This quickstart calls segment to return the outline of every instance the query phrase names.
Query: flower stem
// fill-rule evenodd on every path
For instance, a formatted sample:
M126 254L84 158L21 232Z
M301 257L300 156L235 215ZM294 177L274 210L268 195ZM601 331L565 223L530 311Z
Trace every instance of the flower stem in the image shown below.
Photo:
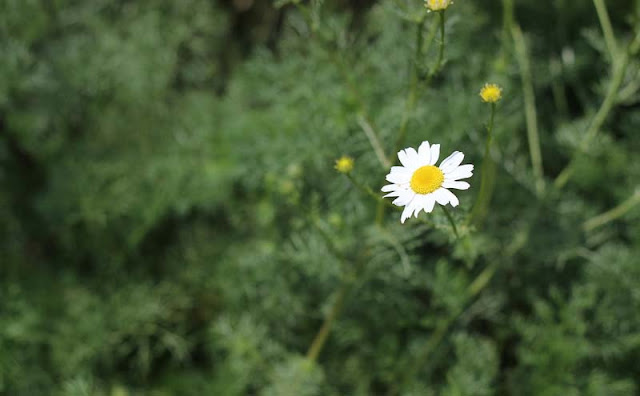
M444 213L452 227L454 233L457 239L458 237L459 239L459 234L453 218L449 212L444 205L439 206L441 207Z
M426 21L426 14L418 20L417 24L415 57L414 64L412 71L411 80L405 108L395 144L394 150L390 155L394 155L403 147L406 135L409 119L412 113L415 108L418 97L418 93L419 83L421 79L420 72L420 63L423 53L424 31L424 25ZM445 15L444 11L439 11L439 26L440 34L439 53L435 64L431 69L423 85L427 85L436 74L441 70L444 58L445 42Z
M608 52L612 62L615 62L618 54L617 46L610 19L605 5L603 0L593 0L593 1L604 36Z
M363 193L373 198L378 202L385 204L385 205L395 207L390 201L384 199L373 191L368 187L358 181L350 174L345 174L352 183L354 185Z
M493 189L493 174L495 169L490 153L493 136L492 138L496 108L496 104L491 102L491 113L489 123L487 127L487 138L486 138L482 170L480 190L470 214L468 222L480 222L488 205Z
M431 70L430 77L432 77L438 73L441 69L444 56L445 40L445 9L439 12L440 36L439 53L435 67Z
M422 57L424 26L427 17L422 17L417 23L415 57L412 68L410 84L405 106L397 136L393 152L391 154L392 157L398 152L404 143L406 136L406 132L410 116L414 109L416 104L419 75L419 63Z
M381 143L371 123L367 118L364 111L364 107L365 106L361 105L361 110L357 117L357 121L362 130L364 131L377 158L380 163L385 169L390 167L391 165L388 160L384 153Z
M491 107L491 112L490 119L489 123L487 127L487 139L486 141L484 155L485 159L489 157L490 155L490 148L492 141L492 135L494 123L495 115L496 104L492 102Z
M618 92L624 79L624 76L631 58L637 52L640 45L640 33L637 33L634 39L629 46L620 60L613 63L613 75L607 90L607 94L585 133L580 145L574 151L568 164L558 175L554 181L553 187L557 190L561 190L573 175L575 163L582 153L595 137L615 104Z
M308 350L306 356L311 361L316 361L325 344L332 327L333 323L341 311L345 298L349 288L349 284L344 281L337 293L334 302L321 327Z
M535 182L537 196L541 196L545 189L543 174L542 158L540 144L537 121L537 114L533 87L531 70L525 41L520 27L517 24L512 27L511 32L513 37L517 61L520 69L521 81L523 92L525 108L525 118L529 149Z
M417 374L419 369L423 367L425 363L446 336L447 332L450 328L473 302L477 296L489 283L498 268L498 262L494 262L485 268L474 280L469 286L465 298L465 302L458 307L444 320L440 321L431 335L417 354L415 359L409 368L403 372L399 384L399 388L393 389L392 394L398 394Z

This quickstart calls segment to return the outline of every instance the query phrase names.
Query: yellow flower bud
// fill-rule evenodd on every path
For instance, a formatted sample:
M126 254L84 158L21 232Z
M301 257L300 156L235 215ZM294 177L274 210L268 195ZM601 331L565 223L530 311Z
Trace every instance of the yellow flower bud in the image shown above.
M484 102L489 103L495 103L501 99L502 95L502 88L495 84L486 83L483 87L480 92L480 96Z
M335 163L335 169L339 172L344 174L348 174L352 171L354 166L354 159L348 156L342 156L342 157L336 160Z
M425 7L432 11L440 11L444 10L449 7L449 5L453 4L453 0L425 0Z

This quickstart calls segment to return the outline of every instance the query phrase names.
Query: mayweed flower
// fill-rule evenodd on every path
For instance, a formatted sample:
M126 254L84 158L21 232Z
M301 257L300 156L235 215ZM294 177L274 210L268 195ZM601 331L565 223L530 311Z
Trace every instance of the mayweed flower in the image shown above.
M397 197L392 203L397 206L405 206L401 219L402 224L412 215L418 216L422 209L427 213L432 212L436 202L443 206L449 203L455 208L459 203L459 199L448 189L466 190L470 187L469 183L458 180L472 177L474 166L470 164L460 165L465 155L461 152L456 151L442 161L438 168L435 164L439 158L440 144L434 144L430 146L428 141L424 141L419 147L418 151L411 147L398 152L399 159L403 166L393 166L385 179L393 184L384 186L381 190L390 193L383 197Z
M425 0L424 4L426 8L427 8L432 11L440 11L444 10L449 7L449 5L453 4L453 0Z
M344 174L348 174L352 171L354 166L354 159L348 156L342 156L342 157L336 160L335 163L335 169L339 172Z
M489 103L495 103L501 99L502 95L502 88L496 84L492 84L486 83L481 90L479 94L484 102Z

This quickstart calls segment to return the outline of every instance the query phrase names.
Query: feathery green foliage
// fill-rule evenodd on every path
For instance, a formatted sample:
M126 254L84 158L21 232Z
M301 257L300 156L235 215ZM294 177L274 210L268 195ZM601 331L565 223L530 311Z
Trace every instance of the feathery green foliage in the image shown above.
M640 358L640 212L637 208L640 170L633 157L639 150L640 2L458 1L446 10L442 43L439 13L427 13L420 0L255 2L249 1L59 1L5 0L0 8L0 395L497 395L635 395L640 389L637 362ZM460 149L476 170L450 219L440 209L400 224L398 212L379 203L385 176L396 159L396 145L416 147L425 140L442 144L442 154ZM503 86L502 100L497 103L488 166L482 167L491 108L477 94L487 80ZM355 168L348 178L335 171L332 164L343 154L355 158ZM473 210L486 173L484 204Z

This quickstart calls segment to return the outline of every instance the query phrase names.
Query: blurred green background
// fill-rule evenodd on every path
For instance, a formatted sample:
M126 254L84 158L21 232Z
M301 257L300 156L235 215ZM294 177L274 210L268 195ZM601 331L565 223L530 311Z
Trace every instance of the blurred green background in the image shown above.
M408 122L406 145L416 147L424 140L441 143L443 154L460 149L477 170L453 217L461 224L477 196L489 108L479 100L478 91L487 80L504 86L494 131L495 191L483 222L456 239L440 210L400 226L399 213L386 212L383 228L375 225L376 203L333 169L333 161L344 153L355 158L354 178L378 192L389 169L381 168L362 128L362 114L367 114L389 157L403 114L414 54L416 23L411 19L425 11L419 0L313 0L299 5L252 0L0 0L0 395L637 395L640 390L640 258L640 161L639 59L626 49L640 26L640 1L612 0L606 3L619 53L609 51L595 4L586 0L457 1L447 10L445 66L425 88ZM531 127L538 129L546 189L578 150L566 188L543 199L536 188L528 138ZM305 357L326 315L333 310L340 285L347 285L342 308L316 361ZM597 135L583 150L579 147L612 85L616 88ZM618 86L612 78L627 54L628 58ZM424 54L430 66L437 51L437 39ZM427 14L425 29L430 31L437 18Z

